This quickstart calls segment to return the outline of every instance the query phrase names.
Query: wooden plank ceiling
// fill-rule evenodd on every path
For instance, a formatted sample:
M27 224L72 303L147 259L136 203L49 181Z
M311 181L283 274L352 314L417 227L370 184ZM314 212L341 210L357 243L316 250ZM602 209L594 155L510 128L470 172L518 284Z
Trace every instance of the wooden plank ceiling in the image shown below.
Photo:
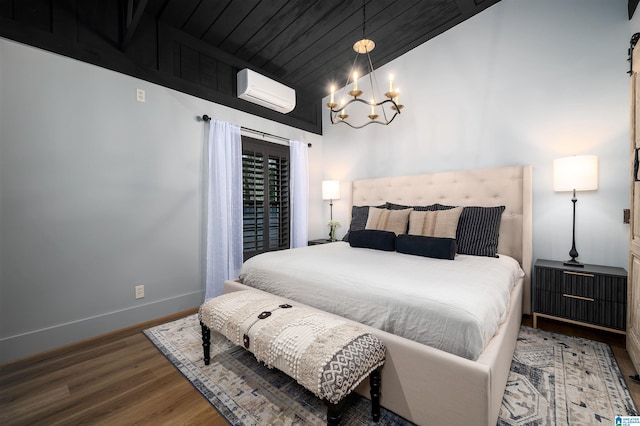
M150 0L146 10L168 25L251 64L259 72L271 76L291 87L308 91L315 97L325 97L331 82L344 83L355 55L351 45L363 37L363 2L366 19L364 23L365 36L377 42L371 57L375 69L381 66L481 11L500 0L369 0L365 1L325 0Z
M320 105L331 84L343 86L355 57L353 43L365 36L377 42L371 57L375 69L379 67L480 12L500 0L305 0L0 0L0 36L52 51L155 83L259 116L316 133L322 133L322 115L326 110ZM297 104L295 110L285 115L236 98L236 73L246 67L296 89ZM363 21L363 5L367 17Z

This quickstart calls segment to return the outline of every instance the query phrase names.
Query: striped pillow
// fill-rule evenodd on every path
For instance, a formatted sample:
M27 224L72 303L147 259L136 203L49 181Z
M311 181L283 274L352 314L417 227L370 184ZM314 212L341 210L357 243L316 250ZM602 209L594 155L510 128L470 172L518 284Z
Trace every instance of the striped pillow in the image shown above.
M451 208L453 209L434 211L411 211L409 218L409 229L408 234L415 235L455 239L460 216L463 210L463 207Z
M382 209L374 207L369 207L368 217L365 229L370 230L381 230L394 232L396 235L401 234L405 234L407 230L409 215L413 209L394 210Z
M497 257L497 252L501 218L506 206L486 207L473 206L469 207L465 206L459 220L456 236L458 248L458 253L480 256ZM447 206L438 204L438 209L443 210L453 209L455 206Z

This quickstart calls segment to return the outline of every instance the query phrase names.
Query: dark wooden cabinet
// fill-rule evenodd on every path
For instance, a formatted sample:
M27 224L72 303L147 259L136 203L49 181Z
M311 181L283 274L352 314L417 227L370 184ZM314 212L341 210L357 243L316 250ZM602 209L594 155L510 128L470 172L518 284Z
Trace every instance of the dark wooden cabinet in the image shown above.
M623 268L593 265L586 265L582 267L565 266L563 262L538 259L534 266L534 309L533 326L537 327L537 317L544 317L606 330L624 334L626 329L627 279L627 273Z

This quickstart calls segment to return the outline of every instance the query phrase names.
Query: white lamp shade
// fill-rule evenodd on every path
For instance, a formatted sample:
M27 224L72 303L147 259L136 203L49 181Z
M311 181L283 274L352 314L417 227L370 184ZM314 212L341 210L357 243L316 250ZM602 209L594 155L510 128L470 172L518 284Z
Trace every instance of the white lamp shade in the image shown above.
M553 167L554 181L553 179L554 191L575 191L596 190L598 187L598 157L594 155L582 155L580 156L573 156L565 157L554 160Z
M323 200L335 200L340 199L340 184L338 180L326 180L322 182L322 196Z

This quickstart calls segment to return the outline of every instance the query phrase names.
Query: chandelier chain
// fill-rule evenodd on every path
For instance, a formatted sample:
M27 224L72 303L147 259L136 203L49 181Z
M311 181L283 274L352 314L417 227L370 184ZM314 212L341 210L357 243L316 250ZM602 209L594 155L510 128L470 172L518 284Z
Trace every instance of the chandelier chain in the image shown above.
M365 34L366 22L366 11L365 13L366 5L366 0L363 0L362 14L363 18L362 37L364 39L366 38Z

